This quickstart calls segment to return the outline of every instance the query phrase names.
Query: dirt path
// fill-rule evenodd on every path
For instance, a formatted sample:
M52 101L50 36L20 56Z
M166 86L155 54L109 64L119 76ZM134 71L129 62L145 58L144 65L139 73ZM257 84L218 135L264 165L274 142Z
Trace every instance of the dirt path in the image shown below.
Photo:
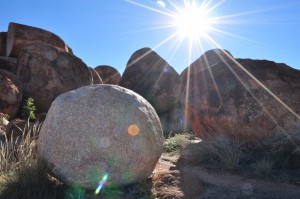
M182 163L178 164L178 156L170 157L163 154L153 173L152 181L154 189L157 193L158 198L170 199L175 198L203 199L210 198L228 198L232 199L237 198L246 198L253 199L251 198L294 199L300 199L300 186L286 183L276 183L264 180L245 178L237 175L227 174L217 174L207 170L199 166L193 166Z

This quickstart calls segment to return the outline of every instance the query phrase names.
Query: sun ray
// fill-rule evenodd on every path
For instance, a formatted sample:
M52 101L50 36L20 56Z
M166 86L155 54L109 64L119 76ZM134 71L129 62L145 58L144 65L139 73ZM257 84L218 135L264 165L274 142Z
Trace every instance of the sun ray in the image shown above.
M148 10L153 11L160 14L171 17L173 16L169 13L167 12L165 12L164 11L151 7L144 4L139 3L132 0L123 0L134 5L144 8Z
M234 37L245 41L250 42L257 45L263 45L263 43L253 40L249 39L250 38L243 37L239 35L228 32L220 29L215 28L211 27L213 28L211 30L215 32L220 33L224 35L231 36L229 37Z
M174 33L173 34L169 36L154 47L153 46L153 50L155 50L172 39L176 36L177 36L177 33L176 32ZM139 61L150 53L152 51L148 51L148 52L139 57L131 62L128 66L129 67Z
M272 115L265 107L263 104L254 94L247 86L244 82L239 76L226 61L221 57L220 57L229 69L243 86L257 102L262 108L263 110L276 125L277 123L277 127L280 129L282 133L284 133L295 146L298 147L294 140L292 140L289 134L284 128L280 126L276 120ZM285 108L293 115L299 120L300 120L300 116L295 112L277 96L261 82L254 76L244 67L237 61L234 59L231 60L241 69L251 78L257 83L272 97L280 104ZM212 42L217 46L220 48L221 48L212 38L211 41ZM229 58L230 56L230 55L225 52L226 53Z
M208 13L212 12L214 10L220 6L226 1L224 0L222 0L220 1L208 9L207 10Z
M208 15L221 6L226 0L220 0L216 2L212 0L203 0L199 6L195 0L185 0L179 4L172 0L165 0L171 8L164 7L164 11L139 3L135 2L132 0L125 0L128 2L168 17L172 23L156 27L159 29L178 28L178 30L176 31L153 48L154 50L176 38L174 51L171 56L172 58L185 39L188 41L188 64L192 63L192 54L195 49L199 48L199 50L204 52L204 42L205 42L214 48L223 48L212 38L210 33L217 33L221 35L225 35L252 42L252 43L261 45L262 44L252 40L226 31L218 28L217 25L232 24L244 24L248 21L242 19L238 20L243 16L254 15L254 14L263 13L273 10L282 9L283 6L237 13L214 17ZM234 59L225 51L224 52L239 68L259 85L264 90L282 106L300 121L300 116L294 111L276 95L254 76L244 67ZM287 135L286 131L279 125L275 119L243 81L229 64L224 60L223 60L229 69L241 84L244 87L263 109L263 110L280 129ZM184 97L185 99L185 107L188 107L190 86L191 67L187 67L187 83L185 86L186 93ZM217 90L220 100L222 100L216 80L212 71L211 70L214 65L201 69L210 71L208 71ZM177 20L178 15L183 15L178 18L180 23L174 24L174 20ZM254 19L250 19L252 23L258 24ZM284 5L284 7L289 7L295 4L287 4L289 5ZM202 18L199 19L199 13L203 14ZM179 30L181 25L183 26L183 31ZM209 27L205 28L205 23L207 23ZM193 10L197 10L192 14ZM183 16L183 19L179 18ZM194 20L198 18L198 21ZM191 26L186 26L187 24ZM174 11L170 10L174 9Z
M264 13L269 11L280 10L278 9L288 8L297 5L299 5L299 3L295 3L291 4L282 4L284 5L269 8L257 10L243 12L231 14L229 15L225 15L211 18L213 19L211 20L215 20L219 22L217 23L224 24L245 24L245 22L247 21L243 20L238 23L236 23L240 21L234 20L231 20L226 23L225 22L224 20L227 19L236 19L239 17L243 16L252 15L260 13ZM255 23L256 25L256 22Z

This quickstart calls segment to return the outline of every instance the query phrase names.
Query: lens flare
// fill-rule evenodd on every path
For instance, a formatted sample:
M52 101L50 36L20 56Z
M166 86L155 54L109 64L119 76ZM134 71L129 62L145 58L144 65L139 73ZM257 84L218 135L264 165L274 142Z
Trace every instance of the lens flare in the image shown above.
M157 3L159 5L163 7L166 7L166 3L164 1L158 0Z
M96 190L95 189L95 193L96 195L100 193L101 190L106 182L108 178L108 174L105 174L102 179L98 184L98 186Z
M129 126L128 129L128 134L133 137L137 136L139 132L140 129L139 129L138 125L133 124Z

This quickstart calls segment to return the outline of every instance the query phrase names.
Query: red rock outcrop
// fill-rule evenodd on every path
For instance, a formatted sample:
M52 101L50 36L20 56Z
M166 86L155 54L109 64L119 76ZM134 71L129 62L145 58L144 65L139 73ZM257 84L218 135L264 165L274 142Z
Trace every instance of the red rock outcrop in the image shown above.
M95 69L101 78L103 82L103 84L109 84L118 85L120 81L121 77L120 73L114 68L110 66L105 65L102 65L95 67Z
M119 85L132 90L143 96L144 98L150 102L157 112L157 113L161 113L167 111L173 107L178 102L181 92L181 79L178 73L162 58L155 52L148 48L142 48L134 53L130 58L128 62L125 70L123 74Z
M180 133L189 133L192 131L191 130L184 115L184 111L182 106L180 102L178 102L173 108L159 115L159 116L162 126L165 138L166 137L167 138L173 135Z
M184 89L181 101L185 108L185 112L188 120L195 134L202 138L206 138L218 134L225 134L248 141L257 141L271 136L275 133L287 133L296 130L300 127L300 122L298 114L300 114L300 71L292 68L284 64L278 64L270 61L262 60L238 59L215 64L208 68L204 66L197 60L187 69L181 74L184 84L188 84ZM286 104L294 113L287 109ZM278 101L283 101L284 105ZM264 88L268 88L269 92ZM272 96L272 92L276 97Z
M0 56L6 56L6 48L7 36L7 32L0 32Z
M0 69L3 69L11 72L14 73L16 69L17 64L17 60L16 58L6 57L0 56Z
M9 72L5 70L0 70L0 113L8 114L10 118L14 118L17 113L22 100L22 91L21 86L17 78L14 74Z
M83 61L72 54L65 52L65 51L55 47L41 43L33 43L25 46L19 56L16 73L21 82L23 89L23 93L24 99L30 97L34 98L37 111L37 113L43 113L48 111L53 100L59 95L65 92L84 86L91 84L91 77L87 66Z
M101 78L97 72L97 70L96 72L93 68L89 67L88 68L92 78L92 83L95 84L103 84L103 82Z
M42 43L54 46L72 54L73 54L72 51L59 36L55 35L55 34L40 28L15 23L11 22L9 25L7 35L6 56L18 58L22 50L22 48L28 44L33 43Z

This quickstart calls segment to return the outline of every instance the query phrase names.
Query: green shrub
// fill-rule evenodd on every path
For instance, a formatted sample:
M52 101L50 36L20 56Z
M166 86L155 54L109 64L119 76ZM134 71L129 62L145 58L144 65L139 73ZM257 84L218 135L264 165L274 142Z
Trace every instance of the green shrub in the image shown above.
M34 104L34 100L33 98L29 98L26 100L25 101L22 106L21 113L21 117L24 119L30 119L28 120L32 121L36 120L36 116L35 114L36 108Z
M188 134L177 134L173 137L167 138L164 143L163 146L164 152L169 153L174 153L179 152L179 150L183 148L189 144L190 142L190 135Z

